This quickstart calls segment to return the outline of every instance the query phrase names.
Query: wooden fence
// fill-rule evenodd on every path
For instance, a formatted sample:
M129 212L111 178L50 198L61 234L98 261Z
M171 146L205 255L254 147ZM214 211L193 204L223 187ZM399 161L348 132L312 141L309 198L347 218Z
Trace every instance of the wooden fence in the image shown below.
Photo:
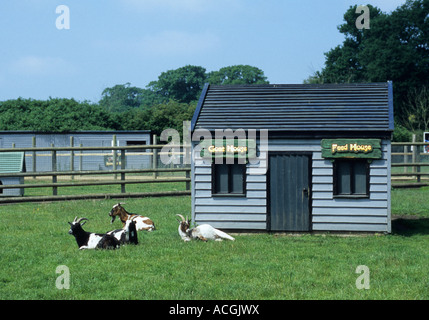
M157 165L158 150L166 146L164 145L135 145L131 146L89 147L53 147L13 148L6 148L0 149L0 152L21 152L30 153L33 158L33 168L35 161L37 152L51 152L52 171L8 173L0 173L0 178L5 177L11 178L12 177L22 178L29 177L51 177L51 183L39 183L17 184L0 185L0 191L5 189L52 188L52 195L42 196L4 197L0 198L0 203L44 201L66 200L89 199L142 197L153 196L175 196L190 195L190 167L176 168L172 167L168 168L158 168ZM57 171L57 160L58 152L68 151L72 160L76 152L89 151L108 151L112 152L113 160L113 170L105 170L77 171L73 170L73 159L70 163L70 171ZM125 169L126 150L131 151L143 150L141 149L152 149L152 168L148 169ZM184 190L180 191L144 192L135 192L131 193L126 191L126 185L131 184L164 183L170 183L173 182L184 182ZM58 188L65 187L103 186L106 185L120 185L120 192L114 193L81 194L71 195L58 195ZM87 176L89 175L113 175L114 179L110 180L77 182L58 182L58 176ZM179 173L185 173L182 177L178 176L170 177L160 177L159 174L164 172ZM126 175L134 174L133 180L126 180ZM143 174L152 173L151 177L144 177L140 175ZM169 146L168 147L180 150L181 146ZM120 164L118 170L116 163ZM185 152L189 148L184 148Z
M40 172L0 173L0 178L5 177L51 177L49 183L33 183L0 185L0 191L5 189L52 188L52 195L44 196L0 197L0 203L44 201L88 199L119 198L159 196L179 196L191 194L190 187L190 167L176 168L172 167L162 168L157 168L157 159L159 152L166 145L144 145L136 146L87 147L57 147L7 148L0 149L0 152L24 152L33 156L33 168L37 152L50 152L53 170ZM394 142L391 148L397 150L392 152L392 158L403 159L400 161L392 162L391 166L392 188L429 186L429 143L407 142ZM113 170L93 170L89 171L73 170L73 160L69 171L57 171L56 167L58 152L70 152L70 157L77 156L84 151L110 151L113 158ZM146 192L135 192L131 193L126 191L126 184L166 183L170 182L184 182L184 190L178 191ZM153 152L144 154L152 156L152 168L144 169L125 169L125 163L126 151L135 151L149 148ZM71 195L58 195L58 188L67 187L102 186L105 185L120 185L120 192L114 193L81 194ZM113 175L113 180L75 182L77 181L58 182L58 176L87 176L89 175ZM184 173L184 176L162 177L158 174L166 172L175 173ZM133 180L126 180L126 175L134 175ZM144 177L140 174L151 173L151 177ZM183 148L180 146L168 146L172 148ZM119 163L120 169L115 165ZM189 147L183 150L189 151ZM396 152L399 148L402 152Z
M392 149L396 149L396 153L392 151L392 160L396 155L396 159L402 159L398 162L392 161L391 165L392 169L391 178L392 176L392 187L399 188L420 187L425 186L429 186L429 143L427 142L422 143L414 142L392 142ZM397 152L399 148L402 152Z

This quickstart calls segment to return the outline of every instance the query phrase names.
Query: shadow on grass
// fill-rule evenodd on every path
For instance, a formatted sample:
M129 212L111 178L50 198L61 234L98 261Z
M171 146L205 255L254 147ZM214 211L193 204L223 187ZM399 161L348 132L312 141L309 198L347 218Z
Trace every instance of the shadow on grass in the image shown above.
M398 235L406 236L423 235L429 235L429 218L425 218L410 216L402 216L400 217L394 217L392 220L392 233Z

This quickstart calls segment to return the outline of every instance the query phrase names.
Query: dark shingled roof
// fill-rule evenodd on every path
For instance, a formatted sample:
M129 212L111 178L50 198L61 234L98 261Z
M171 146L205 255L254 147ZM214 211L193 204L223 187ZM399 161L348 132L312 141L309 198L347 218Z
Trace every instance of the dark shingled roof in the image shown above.
M198 105L192 120L192 130L203 128L212 131L216 129L267 129L271 131L284 132L291 131L295 132L320 131L358 131L386 132L393 131L393 105L392 82L380 83L348 84L334 84L312 85L308 84L284 85L233 85L217 86L206 84L201 95Z

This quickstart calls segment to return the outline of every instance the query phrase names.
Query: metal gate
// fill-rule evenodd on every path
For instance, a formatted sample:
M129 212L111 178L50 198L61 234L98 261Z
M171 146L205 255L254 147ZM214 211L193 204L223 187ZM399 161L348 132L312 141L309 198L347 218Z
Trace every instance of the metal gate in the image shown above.
M311 153L271 153L269 157L269 213L268 228L272 231L311 231L310 207L311 185Z

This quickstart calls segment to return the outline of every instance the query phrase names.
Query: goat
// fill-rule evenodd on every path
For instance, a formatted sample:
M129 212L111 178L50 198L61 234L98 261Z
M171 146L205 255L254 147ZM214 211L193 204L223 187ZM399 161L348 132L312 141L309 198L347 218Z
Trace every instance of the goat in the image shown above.
M138 239L136 227L136 222L132 220L127 220L123 229L117 229L106 233L109 235L113 235L121 244L129 244L129 243L137 245L138 243Z
M73 235L75 238L78 246L80 250L87 249L97 249L95 248L104 249L115 249L119 247L120 243L113 235L92 233L84 231L82 227L88 220L87 218L79 218L79 220L76 216L73 222L68 222L70 226L69 234ZM80 221L86 220L81 225Z
M191 241L191 239L199 239L203 241L213 240L217 241L221 241L224 239L226 239L234 241L235 239L224 232L214 228L211 225L207 224L200 225L194 228L190 228L190 220L185 218L179 214L175 214L181 218L181 220L178 220L179 224L178 232L183 241Z
M150 231L154 230L155 228L153 221L152 221L147 217L127 212L121 205L121 203L117 203L119 204L114 205L111 210L109 214L109 215L112 219L111 218L111 223L113 223L117 215L120 219L123 224L124 228L125 227L126 221L129 220L133 220L137 223L136 224L137 231L145 230Z

